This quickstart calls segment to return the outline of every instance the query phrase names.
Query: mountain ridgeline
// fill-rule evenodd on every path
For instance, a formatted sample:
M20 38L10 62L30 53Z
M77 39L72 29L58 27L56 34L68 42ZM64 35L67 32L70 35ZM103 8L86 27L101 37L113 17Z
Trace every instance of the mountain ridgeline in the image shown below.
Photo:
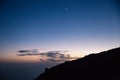
M120 80L120 47L118 48L117 48L106 51L96 54L91 54L79 59L71 61L66 62L53 67L49 69L45 69L45 72L43 73L34 80Z

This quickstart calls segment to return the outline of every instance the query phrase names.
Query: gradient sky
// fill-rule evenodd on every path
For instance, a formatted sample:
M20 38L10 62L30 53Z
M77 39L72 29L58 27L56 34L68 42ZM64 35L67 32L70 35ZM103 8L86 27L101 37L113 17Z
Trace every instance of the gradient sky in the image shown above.
M16 54L17 51L23 49L44 49L49 51L50 50L65 50L69 51L70 55L75 56L81 56L94 52L99 52L103 50L107 50L115 47L119 47L120 45L120 35L119 37L120 31L120 8L119 3L115 0L1 0L0 9L0 54Z

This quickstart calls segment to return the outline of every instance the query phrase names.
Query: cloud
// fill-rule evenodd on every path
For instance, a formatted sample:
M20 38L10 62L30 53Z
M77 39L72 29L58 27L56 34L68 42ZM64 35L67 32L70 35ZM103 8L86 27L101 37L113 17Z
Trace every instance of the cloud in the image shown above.
M32 49L30 50L20 50L17 52L22 53L37 53L38 51L38 49Z
M61 53L61 51L49 51L45 53L40 53L40 55L42 55L53 58L59 58L63 59L70 58L70 55L69 54Z
M17 56L39 56L41 62L42 61L47 61L51 62L62 61L67 61L71 59L74 59L68 54L66 53L70 51L49 51L43 52L39 52L38 49L32 49L30 50L19 50Z
M19 50L18 53L20 53L16 55L21 56L25 56L29 55L30 56L35 55L39 55L39 53L38 49L32 49L30 50Z
M17 52L22 53L31 52L28 50L20 50Z

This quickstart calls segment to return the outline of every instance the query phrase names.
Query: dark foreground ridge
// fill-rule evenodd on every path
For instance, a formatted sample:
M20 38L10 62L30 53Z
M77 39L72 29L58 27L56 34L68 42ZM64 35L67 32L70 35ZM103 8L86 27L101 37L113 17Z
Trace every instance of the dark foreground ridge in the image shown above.
M120 47L118 48L117 48L106 51L96 54L91 54L82 58L72 61L66 62L62 64L56 66L49 69L46 69L44 73L37 77L35 80L120 80Z

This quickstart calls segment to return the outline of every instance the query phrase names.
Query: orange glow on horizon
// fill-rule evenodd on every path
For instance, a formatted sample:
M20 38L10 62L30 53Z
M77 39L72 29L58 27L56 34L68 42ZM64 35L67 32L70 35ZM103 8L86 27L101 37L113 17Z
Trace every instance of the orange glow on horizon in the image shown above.
M0 57L0 61L3 62L35 62L40 61L38 56L21 56L13 55L11 56L4 56Z

